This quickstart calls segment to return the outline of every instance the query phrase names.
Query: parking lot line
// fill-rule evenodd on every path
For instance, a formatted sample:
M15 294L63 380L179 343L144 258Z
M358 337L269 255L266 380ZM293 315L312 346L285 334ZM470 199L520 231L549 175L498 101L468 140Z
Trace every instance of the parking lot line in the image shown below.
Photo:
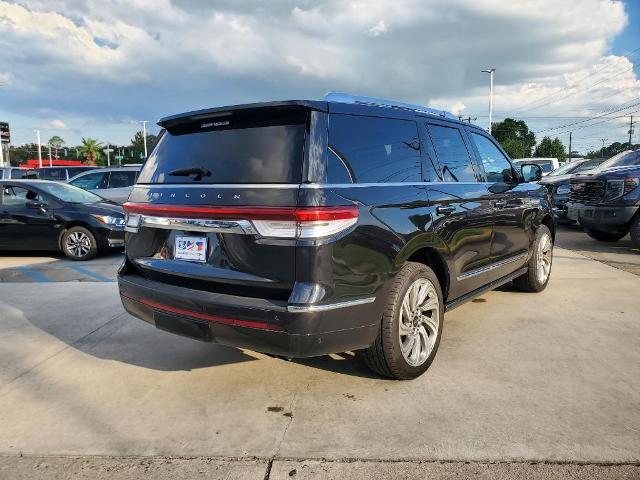
M17 269L36 282L48 282L51 280L47 276L40 272L32 269L26 266L22 266Z
M113 282L114 279L101 275L90 270L84 267L73 265L67 267L82 274L93 278L99 281L104 282Z

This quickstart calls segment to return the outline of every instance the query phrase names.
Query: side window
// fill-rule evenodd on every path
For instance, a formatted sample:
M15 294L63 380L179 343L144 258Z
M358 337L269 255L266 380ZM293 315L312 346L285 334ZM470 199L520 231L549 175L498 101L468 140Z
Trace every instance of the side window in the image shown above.
M135 182L136 172L134 171L110 171L109 177L108 188L119 188L128 187L132 186Z
M458 128L429 124L428 128L439 163L442 169L443 181L466 182L477 182L472 162L461 133Z
M422 177L420 149L420 144L416 122L407 120L333 114L329 120L329 145L337 158L331 158L331 151L329 155L330 161L343 163L347 173L352 175L354 181L360 183L415 182L420 182ZM329 165L329 175L331 175L331 165Z
M23 178L26 171L22 169L16 168L15 168L11 170L11 178L14 179L18 179Z
M37 192L20 187L14 186L4 186L2 204L7 207L21 207L26 205L27 201L33 201L40 200L39 196Z
M103 172L95 172L77 178L69 182L71 184L82 189L87 190L101 189L106 188L107 180L107 175Z
M509 161L492 141L483 135L475 132L470 132L470 136L477 149L485 171L488 182L494 183L499 182L513 183L515 178L512 167Z

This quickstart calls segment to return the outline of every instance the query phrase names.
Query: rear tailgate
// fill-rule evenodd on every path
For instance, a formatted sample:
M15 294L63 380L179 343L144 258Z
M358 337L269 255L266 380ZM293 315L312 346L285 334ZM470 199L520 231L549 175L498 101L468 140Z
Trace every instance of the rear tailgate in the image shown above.
M282 232L289 228L297 205L299 188L302 179L309 110L298 109L273 111L269 109L221 112L201 118L172 121L143 168L125 208L128 213L126 252L128 264L138 273L148 278L171 284L208 291L253 297L287 300L295 281L295 236L271 235L272 231Z

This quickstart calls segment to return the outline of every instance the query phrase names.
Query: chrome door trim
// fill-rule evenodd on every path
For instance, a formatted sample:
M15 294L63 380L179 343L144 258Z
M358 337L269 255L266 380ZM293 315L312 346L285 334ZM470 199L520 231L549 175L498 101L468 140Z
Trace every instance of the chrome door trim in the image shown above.
M458 281L464 280L493 270L518 261L524 259L528 258L528 253L521 253L495 263L485 266L479 268L462 274L457 276Z
M334 303L322 305L287 305L287 312L298 313L306 313L319 312L343 308L346 308L371 303L375 301L376 297L369 297L365 298Z

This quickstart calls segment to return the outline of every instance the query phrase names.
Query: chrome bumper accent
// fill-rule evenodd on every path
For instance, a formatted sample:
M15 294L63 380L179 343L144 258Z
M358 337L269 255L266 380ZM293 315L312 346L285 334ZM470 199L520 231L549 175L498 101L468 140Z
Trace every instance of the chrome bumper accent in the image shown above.
M135 233L139 227L149 227L174 230L183 230L197 232L230 233L257 235L257 232L249 220L222 220L161 217L142 215L139 223L138 228L127 227L127 231Z
M499 268L520 260L524 260L528 257L528 253L521 253L523 254L518 254L498 262L458 275L457 278L458 281L464 280L471 277L488 272L497 268Z
M375 301L376 297L369 297L365 298L334 303L322 305L287 305L287 312L300 313L320 312L324 311L350 307L360 305L371 303Z

